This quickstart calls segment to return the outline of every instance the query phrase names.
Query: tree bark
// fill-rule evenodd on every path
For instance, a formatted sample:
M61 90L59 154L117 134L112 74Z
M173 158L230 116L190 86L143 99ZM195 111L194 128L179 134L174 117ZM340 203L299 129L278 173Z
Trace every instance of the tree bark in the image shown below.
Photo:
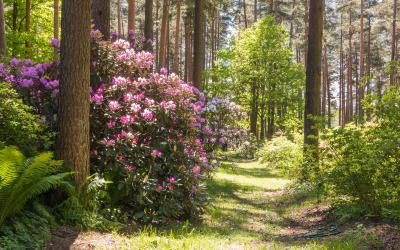
M258 111L258 103L257 86L256 82L253 82L251 88L251 93L252 97L251 101L251 105L250 124L250 131L256 138L258 137L257 133L257 129Z
M117 0L117 18L118 32L118 36L121 36L122 34L122 25L121 20L122 22L121 17L121 0Z
M0 0L0 56L4 58L5 57L7 53L6 38L5 28L4 9L4 5L3 0Z
M248 26L247 10L247 8L246 1L244 0L243 1L243 6L244 16L245 28L249 27Z
M349 47L347 67L347 101L346 105L347 109L346 114L346 120L345 122L346 124L352 121L353 117L353 71L352 58L353 54L352 47L352 34L353 36L352 27L352 16L351 9L349 9Z
M323 63L323 73L322 90L322 99L321 104L322 102L321 111L321 116L325 117L326 115L327 97L326 92L327 94L327 87L328 73L327 69L328 65L327 58L327 48L325 44L324 48Z
M308 33L308 49L306 73L306 87L305 106L304 133L305 155L308 162L315 163L319 161L319 130L315 118L320 117L320 102L321 80L322 37L323 31L323 24L324 4L323 0L310 0L309 29L313 31Z
M60 89L59 112L59 129L57 145L57 155L59 159L63 160L65 165L74 167L76 173L75 178L78 185L84 183L89 173L89 122L90 102L89 98L90 94L89 88L90 76L90 35L91 23L90 0L70 0L62 2L62 28L61 51L61 66Z
M361 6L360 27L360 74L360 80L361 84L359 84L358 93L358 116L357 118L359 122L363 122L364 118L364 111L362 105L362 101L364 98L364 92L365 86L364 88L365 74L365 49L364 28L364 1L366 0L360 0L361 2Z
M152 41L153 39L153 0L146 0L145 3L145 21L144 36L148 39ZM152 43L147 43L145 48L149 51L153 51L153 48Z
M179 58L180 52L180 48L179 44L180 38L180 31L181 3L179 2L177 2L176 7L176 14L175 35L174 54L173 71L178 74L181 72L179 72L180 56Z
M136 1L134 0L128 0L128 35L131 32L135 33L135 29L136 13Z
M395 63L397 68L397 50L396 46L397 42L396 34L397 24L396 26L397 20L397 0L394 0L393 3L393 10L392 29L392 35L391 54L391 59L392 63ZM390 84L392 85L396 83L397 73L397 71L394 66L390 75Z
M25 20L25 31L28 35L30 33L30 29L31 13L31 0L26 0L25 11L26 9ZM30 43L28 39L25 43L26 51L26 57L29 57L30 53Z
M257 22L258 16L258 1L256 0L254 0L254 15L253 13L254 17L254 23Z
M307 68L307 62L308 50L308 46L306 42L308 38L309 28L309 3L308 1L310 0L304 0L304 6L305 10L304 17L304 30L305 28L304 37L305 35L304 39L305 43L304 48L304 63Z
M59 40L59 0L54 0L53 20L53 37L58 40ZM53 60L56 61L57 61L59 57L58 50L57 48L54 48L53 56Z
M102 34L105 40L109 40L110 38L110 16L111 12L110 7L110 1L108 0L92 0L92 17L94 25L94 28L99 30Z
M166 67L166 63L167 37L168 21L169 13L168 15L169 4L169 0L163 0L163 6L162 17L160 41L159 58L158 69L160 69Z
M204 7L204 0L195 0L195 7L194 30L194 43L193 50L194 54L193 71L193 84L196 88L201 89L203 84L204 60L204 30L205 26Z

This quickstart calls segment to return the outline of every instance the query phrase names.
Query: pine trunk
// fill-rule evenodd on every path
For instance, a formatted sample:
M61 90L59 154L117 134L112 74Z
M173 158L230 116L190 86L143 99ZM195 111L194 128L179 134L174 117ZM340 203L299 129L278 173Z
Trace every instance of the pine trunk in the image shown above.
M6 40L5 26L4 11L4 5L3 0L0 0L0 56L4 58L5 57L7 53Z
M392 31L391 58L392 63L395 63L397 67L397 50L396 46L397 42L396 32L397 26L396 28L397 16L397 0L394 0L393 3L393 12L392 27ZM396 67L393 67L392 71L390 75L390 84L392 85L396 83L397 73Z
M365 86L364 88L365 74L365 55L364 24L364 1L366 0L359 0L361 1L361 5L360 36L360 74L360 80L361 84L359 84L358 93L358 100L359 98L358 105L358 121L362 123L364 119L364 111L362 105L362 101L364 98Z
M153 0L146 0L145 3L145 20L144 35L146 39L153 40ZM153 51L153 48L152 43L147 43L145 49L149 51Z
M26 9L25 20L25 31L28 35L30 33L30 29L31 13L31 0L26 0L25 11ZM29 57L30 53L30 46L29 37L28 39L25 43L26 51L26 57Z
M59 0L54 0L53 19L53 37L58 40L59 40ZM59 56L58 53L58 49L56 48L54 48L53 56L53 60L56 61L57 61Z
M178 74L180 73L179 71L180 49L179 51L180 46L179 42L180 38L180 26L181 8L181 3L179 2L177 2L176 9L176 14L175 35L175 39L174 58L173 71Z
M89 88L90 76L90 33L91 25L90 0L71 0L62 2L62 28L61 51L61 65L60 88L59 113L59 128L57 148L57 155L59 159L63 160L65 165L74 167L76 173L75 178L77 184L83 184L86 180L89 174L89 122L90 102L89 98L90 94Z
M317 127L316 118L320 117L321 75L322 42L323 26L324 0L310 0L309 29L313 31L308 33L308 48L306 74L305 116L304 123L304 133L305 155L308 159L308 162L313 163L318 162L319 158L319 131Z
M166 63L167 39L168 19L169 13L168 15L169 4L169 0L163 0L163 8L162 15L161 30L160 41L159 58L158 69L160 69L166 67Z
M195 7L194 30L194 43L193 50L194 54L193 71L193 85L199 89L202 89L203 82L204 62L204 30L205 26L204 7L204 0L195 0Z
M110 7L110 1L108 0L92 0L92 17L94 24L94 28L97 29L102 33L105 40L109 40L110 38L110 16L111 12Z
M346 124L352 121L353 111L353 84L352 53L353 53L352 48L352 19L351 8L349 11L349 50L348 54L347 71L347 94L346 113L346 117L345 124Z
M135 33L135 29L136 13L136 1L134 0L128 0L128 35L131 32Z

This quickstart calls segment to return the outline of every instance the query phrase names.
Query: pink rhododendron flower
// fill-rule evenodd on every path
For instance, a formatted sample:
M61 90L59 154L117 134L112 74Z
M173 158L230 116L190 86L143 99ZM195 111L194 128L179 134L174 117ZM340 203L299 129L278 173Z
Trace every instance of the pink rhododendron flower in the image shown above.
M197 176L198 175L201 173L201 167L197 165L198 166L194 166L192 170L193 175Z
M137 67L141 68L142 69L149 69L152 67L154 58L153 54L149 52L141 51L135 55L135 60Z
M112 44L112 48L117 49L123 49L125 50L130 48L130 45L128 41L121 39L119 39Z
M115 127L116 123L116 122L112 120L108 122L107 125L108 128L111 129Z
M124 168L126 169L124 170L130 171L135 169L136 167L136 166L130 163L126 164L125 164Z
M20 84L21 87L28 88L34 85L34 84L33 80L29 79L23 79Z
M159 192L163 191L164 188L162 184L158 184L157 183L156 188Z
M176 104L172 101L162 101L160 104L160 106L167 110L175 110L176 108Z
M173 177L168 177L167 176L166 181L171 183L175 183L176 179L176 177L172 176Z
M130 103L134 100L133 95L133 94L129 92L130 93L126 93L124 96L124 101L128 103Z
M98 105L101 105L103 103L104 99L103 95L101 94L94 94L91 99Z
M153 112L148 109L145 109L141 114L143 118L147 121L152 121L154 120L154 116Z
M131 110L135 113L136 113L140 112L142 108L141 107L140 105L136 103L132 103L130 107Z
M109 101L109 102L108 106L111 111L114 112L120 109L121 107L121 106L118 101Z
M157 157L161 157L162 156L162 152L156 149L152 151L151 154L152 156Z
M116 87L124 87L128 85L130 81L128 78L122 77L114 77L112 80L112 84Z
M145 105L150 106L154 105L155 101L153 99L149 98L145 98L145 102L144 100Z
M132 117L129 115L125 115L121 116L120 120L121 124L126 125L132 122Z

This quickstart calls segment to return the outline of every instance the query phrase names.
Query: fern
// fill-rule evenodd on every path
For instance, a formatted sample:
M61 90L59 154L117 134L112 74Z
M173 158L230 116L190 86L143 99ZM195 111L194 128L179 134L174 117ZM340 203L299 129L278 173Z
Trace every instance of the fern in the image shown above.
M53 153L43 153L33 158L26 159L15 147L7 147L0 151L0 227L6 218L22 210L27 202L38 195L47 191L55 187L61 187L69 191L74 189L69 182L65 181L66 177L73 173L62 173L56 174L57 171L62 164L62 162L53 160Z

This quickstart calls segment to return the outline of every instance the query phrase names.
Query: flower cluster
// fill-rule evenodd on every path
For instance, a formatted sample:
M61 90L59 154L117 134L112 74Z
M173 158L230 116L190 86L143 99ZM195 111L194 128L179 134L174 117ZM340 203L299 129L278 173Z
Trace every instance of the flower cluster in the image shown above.
M214 97L208 101L206 105L202 110L203 116L207 118L207 122L208 124L207 128L212 131L215 131L214 136L209 139L210 142L219 142L220 146L222 144L224 149L230 148L232 149L236 149L242 145L248 138L248 134L247 130L243 129L238 122L244 119L246 115L241 106L227 98Z
M12 84L15 89L20 93L28 104L34 107L36 112L42 116L42 119L50 125L55 126L55 116L57 109L57 102L59 91L58 68L58 63L51 63L47 62L36 64L30 60L20 60L13 57L8 64L0 64L0 80Z

